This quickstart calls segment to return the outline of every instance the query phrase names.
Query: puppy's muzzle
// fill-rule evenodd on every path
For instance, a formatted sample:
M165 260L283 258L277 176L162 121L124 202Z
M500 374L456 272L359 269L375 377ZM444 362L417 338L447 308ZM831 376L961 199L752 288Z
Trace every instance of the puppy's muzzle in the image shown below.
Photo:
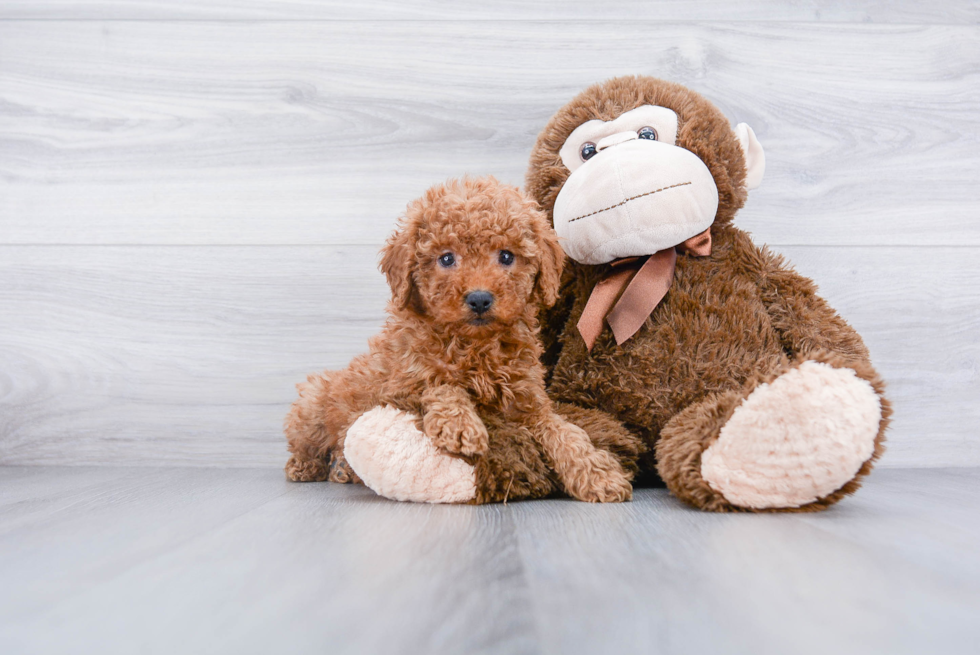
M479 316L481 316L491 309L494 302L494 295L487 291L480 290L469 292L465 297L465 304L475 313Z

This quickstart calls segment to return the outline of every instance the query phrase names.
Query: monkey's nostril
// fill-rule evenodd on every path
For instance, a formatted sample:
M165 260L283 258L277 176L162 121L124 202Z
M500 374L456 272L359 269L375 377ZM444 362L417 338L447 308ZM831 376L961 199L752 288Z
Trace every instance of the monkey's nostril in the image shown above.
M481 315L490 309L494 301L494 297L490 292L484 291L474 291L467 294L465 298L466 305L476 314Z

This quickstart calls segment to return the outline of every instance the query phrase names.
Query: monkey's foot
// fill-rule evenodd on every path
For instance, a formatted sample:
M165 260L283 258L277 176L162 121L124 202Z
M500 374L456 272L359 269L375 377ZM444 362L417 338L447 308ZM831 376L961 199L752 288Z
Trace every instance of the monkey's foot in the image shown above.
M373 408L357 419L347 432L344 453L347 462L364 484L380 495L394 500L435 503L463 503L474 499L476 494L475 470L473 466L436 448L428 437L417 428L417 418L411 414L387 406Z
M850 481L873 453L882 413L880 401L873 387L849 368L838 368L814 361L807 361L770 382L759 386L739 405L720 431L718 439L701 454L701 475L711 488L734 506L755 509L799 507L829 495Z

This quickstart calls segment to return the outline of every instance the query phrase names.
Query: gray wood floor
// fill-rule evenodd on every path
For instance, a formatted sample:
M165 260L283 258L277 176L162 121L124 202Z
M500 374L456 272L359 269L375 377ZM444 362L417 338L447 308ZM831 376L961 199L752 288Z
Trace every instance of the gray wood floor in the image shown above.
M464 653L977 653L980 640L980 469L883 470L873 475L863 491L827 512L814 515L710 515L689 510L661 490L640 490L632 504L598 506L555 500L480 507L401 504L381 499L362 486L286 484L279 470L4 467L0 469L0 653Z

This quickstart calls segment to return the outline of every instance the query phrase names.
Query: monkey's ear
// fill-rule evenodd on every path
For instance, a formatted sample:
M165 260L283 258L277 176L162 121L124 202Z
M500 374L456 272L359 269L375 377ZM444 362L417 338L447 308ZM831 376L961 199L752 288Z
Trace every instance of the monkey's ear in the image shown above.
M736 126L735 131L741 146L745 160L746 170L745 186L749 191L760 186L765 170L765 154L751 127L745 123L740 123Z
M534 293L542 305L549 308L553 306L558 298L561 276L565 260L565 254L560 245L556 234L549 224L546 217L541 211L535 210L538 215L533 222L533 230L538 252L538 261L539 269L535 282Z
M390 236L381 252L380 269L385 275L392 292L392 303L396 308L401 309L412 307L417 313L421 313L421 299L414 281L416 228L415 223L411 218L403 220L394 234Z

